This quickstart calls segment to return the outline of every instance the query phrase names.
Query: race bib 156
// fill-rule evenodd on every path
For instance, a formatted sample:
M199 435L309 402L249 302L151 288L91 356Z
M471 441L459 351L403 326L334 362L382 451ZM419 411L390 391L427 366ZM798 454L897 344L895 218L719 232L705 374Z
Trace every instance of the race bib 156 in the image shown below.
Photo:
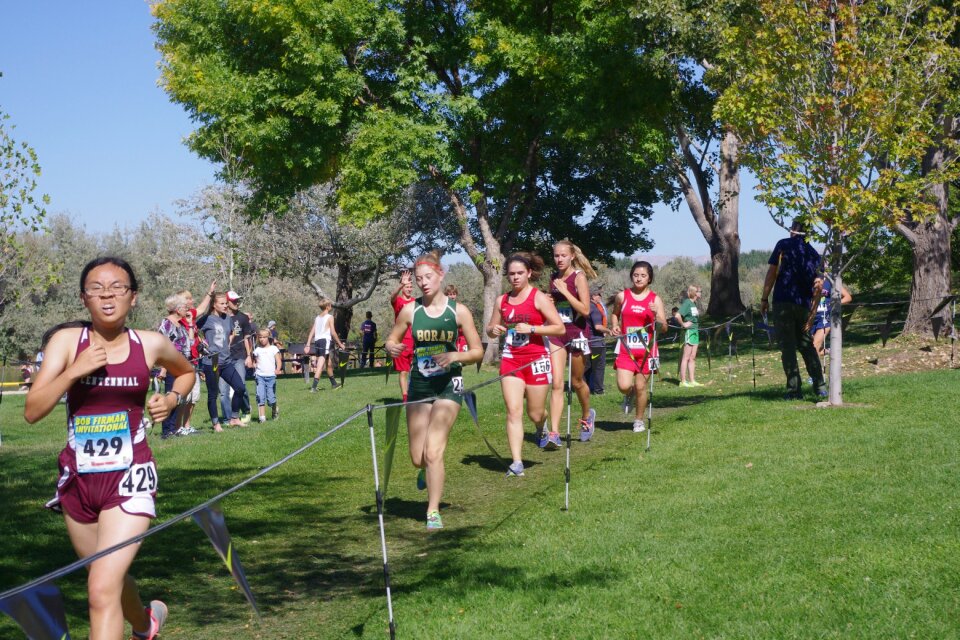
M514 328L509 328L506 337L506 344L511 347L516 348L524 347L530 343L530 338L529 334L521 334L516 332Z

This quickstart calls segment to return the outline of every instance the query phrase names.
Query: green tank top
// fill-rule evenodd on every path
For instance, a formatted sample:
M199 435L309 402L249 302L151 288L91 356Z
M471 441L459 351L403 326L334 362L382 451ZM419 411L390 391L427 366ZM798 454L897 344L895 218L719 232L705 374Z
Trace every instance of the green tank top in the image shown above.
M454 363L445 368L438 366L433 357L440 353L457 351L456 344L458 329L455 301L448 299L447 305L440 316L435 318L428 315L421 298L415 300L411 331L414 345L411 381L411 398L440 394L450 383L453 378L461 376L461 363Z

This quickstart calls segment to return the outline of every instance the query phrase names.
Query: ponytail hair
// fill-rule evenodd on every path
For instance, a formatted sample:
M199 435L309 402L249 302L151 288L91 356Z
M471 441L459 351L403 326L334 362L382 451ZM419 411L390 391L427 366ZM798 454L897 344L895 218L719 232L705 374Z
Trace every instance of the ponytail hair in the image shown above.
M572 266L576 269L583 271L588 279L596 279L598 275L580 248L569 240L565 238L555 243L554 247L560 245L564 245L568 247L573 255Z
M531 273L530 279L534 281L539 280L545 266L543 259L533 252L519 251L510 255L505 264L505 273L512 262L519 262L525 266Z
M441 256L442 254L440 250L435 249L418 257L414 266L414 272L417 266L428 266L434 269L442 276L444 272L441 262Z

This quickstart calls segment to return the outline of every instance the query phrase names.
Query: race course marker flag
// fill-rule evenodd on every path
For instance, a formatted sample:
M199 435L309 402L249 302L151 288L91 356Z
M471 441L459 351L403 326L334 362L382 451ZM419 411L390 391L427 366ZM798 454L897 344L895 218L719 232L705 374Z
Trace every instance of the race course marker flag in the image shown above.
M66 621L62 594L54 583L44 583L0 601L0 610L14 619L31 640L69 640L70 638Z
M218 503L211 506L206 507L193 515L193 519L204 531L210 539L214 547L223 560L259 618L260 613L244 573L239 557L232 548L232 543L225 524L224 514Z
M391 473L399 429L400 417L402 407L398 405L396 406L391 406L386 409L386 416L385 420L386 424L386 441L384 453L384 472L383 493L384 499L387 494L387 490Z

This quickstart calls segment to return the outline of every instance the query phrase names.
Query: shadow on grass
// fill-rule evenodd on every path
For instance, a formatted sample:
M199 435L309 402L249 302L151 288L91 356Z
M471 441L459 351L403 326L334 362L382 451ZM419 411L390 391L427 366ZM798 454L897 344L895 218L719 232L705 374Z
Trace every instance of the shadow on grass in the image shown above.
M499 459L495 456L491 454L466 454L461 459L461 464L468 465L475 465L487 471L501 473L505 472L509 463L504 459ZM528 468L540 463L532 462L528 463L525 459L524 466Z
M407 500L395 497L384 500L384 512L386 517L414 520L425 521L426 509L426 497L424 493L424 499L420 500ZM362 513L376 517L377 514L376 505L365 505L359 509ZM449 503L441 501L440 508L445 509L449 508Z

